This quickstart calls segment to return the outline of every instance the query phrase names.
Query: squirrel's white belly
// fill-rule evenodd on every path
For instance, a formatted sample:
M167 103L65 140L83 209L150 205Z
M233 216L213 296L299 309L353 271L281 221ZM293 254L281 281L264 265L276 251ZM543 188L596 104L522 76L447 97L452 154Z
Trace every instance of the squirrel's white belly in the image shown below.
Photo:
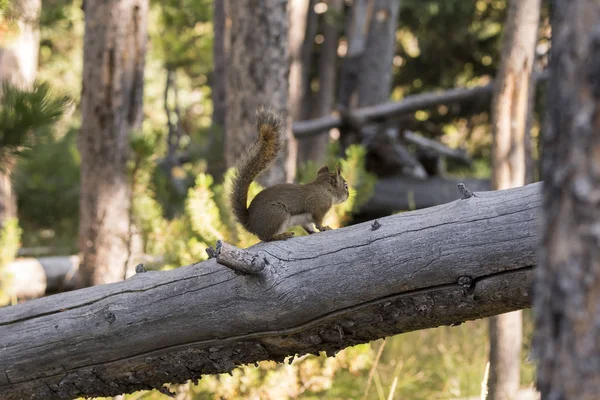
M311 213L305 213L304 214L290 215L287 219L282 225L277 233L280 234L288 231L291 227L296 226L302 226L314 222Z

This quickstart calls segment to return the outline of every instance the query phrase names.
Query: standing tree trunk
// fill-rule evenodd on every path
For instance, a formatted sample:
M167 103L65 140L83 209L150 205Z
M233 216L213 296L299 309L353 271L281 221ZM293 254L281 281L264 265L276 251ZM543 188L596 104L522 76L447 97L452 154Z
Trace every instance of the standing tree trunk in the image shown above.
M16 25L17 35L9 35L8 39L0 40L0 84L7 82L17 86L30 86L34 81L37 73L39 46L39 15L41 8L41 0L17 0L10 5L12 14L17 15ZM0 230L7 219L17 217L17 208L16 195L13 189L10 175L14 167L15 160L9 159L0 170Z
M229 0L213 1L213 28L214 32L213 49L213 59L214 65L211 77L211 83L213 108L211 134L211 143L210 147L217 155L224 154L223 141L226 116L226 70L228 63L228 51L230 40L229 33L230 29L229 10ZM208 172L218 179L222 176L225 171L225 160L221 157L212 157L211 161L208 166Z
M306 38L309 14L311 4L311 0L291 0L289 3L289 45L290 59L289 82L289 101L291 121L298 121L303 119L304 104L304 96L307 95L308 73L310 65L305 62L310 63L310 58L305 57L306 49ZM288 150L298 156L300 143L291 134Z
M130 208L131 204L131 184L127 168L130 132L140 127L142 120L142 105L144 61L146 45L146 24L149 0L108 0L104 1L86 1L85 6L85 22L83 84L81 105L82 121L79 145L82 160L81 176L79 246L82 258L80 269L81 285L85 286L113 282L121 280L130 258L131 234Z
M275 0L267 0L260 2L248 0L240 0L230 9L231 21L231 40L229 52L229 62L226 75L227 116L225 142L225 159L228 167L233 167L242 152L257 138L255 113L259 106L270 106L280 112L286 121L285 128L286 143L282 153L273 167L260 178L261 183L268 186L286 181L291 182L295 174L296 154L290 146L292 142L291 124L288 117L288 80L289 76L288 43L289 20L288 16L287 1Z
M374 0L354 0L349 14L346 19L347 50L342 63L341 63L337 104L344 108L348 108L356 106L356 99L357 93L356 89L359 76L359 69L361 56L365 50L370 19L371 10L370 6Z
M600 3L593 0L555 0L552 12L552 46L550 62L550 79L547 98L547 121L544 138L543 164L544 180L544 209L543 244L536 276L533 300L536 312L536 331L534 343L538 359L537 384L543 399L597 399L600 392L600 247L600 208L598 204L600 189L600 54Z
M500 190L524 185L526 176L525 137L531 76L540 10L540 0L512 0L509 6L503 44L503 52L492 101L492 130L493 134L492 155L492 190ZM522 339L522 317L521 310L489 318L490 342L490 373L488 383L488 399L493 400L508 400L515 399L520 385L520 370Z
M391 90L393 57L395 53L396 37L396 31L400 5L400 0L358 0L353 3L351 16L348 21L348 50L340 74L340 83L338 104L345 109L375 105L388 101ZM360 137L354 137L342 131L341 143L343 148L354 142L359 141L366 144L365 136L373 137L378 130L379 126L371 124L363 127L360 132L353 132ZM403 146L399 143L394 143L398 148ZM369 152L376 152L369 148Z
M323 32L324 40L322 44L319 59L318 73L319 79L319 88L316 111L316 117L322 117L330 115L333 110L335 103L335 96L339 39L344 5L343 0L331 0L327 2L328 8L324 16L324 23ZM329 139L328 130L318 135L309 137L301 140L299 148L299 156L304 161L313 160L320 166L325 160Z
M304 90L308 76L305 72L310 66L304 65L303 52L306 36L306 32L310 2L309 0L290 0L289 16L290 20L289 31L289 50L290 54L289 87L289 94L290 112L293 122L302 119Z
M362 107L374 105L388 101L391 91L393 58L395 54L396 32L400 4L400 0L371 0L375 3L370 16L369 31L365 48L360 59L360 72L358 76L358 106Z

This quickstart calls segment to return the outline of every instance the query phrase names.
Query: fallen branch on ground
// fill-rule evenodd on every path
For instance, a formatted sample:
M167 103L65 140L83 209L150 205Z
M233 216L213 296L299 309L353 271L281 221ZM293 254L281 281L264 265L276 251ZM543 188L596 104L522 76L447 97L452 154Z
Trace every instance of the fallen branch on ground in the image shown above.
M360 210L359 214L374 218L389 215L396 212L426 208L450 202L461 197L457 189L457 183L464 182L468 188L476 192L490 189L489 180L477 179L461 179L434 177L425 180L400 177L384 177L377 180L373 196L369 200Z
M375 221L280 242L263 243L243 251L258 255L265 266L258 274L241 274L219 264L216 259L169 271L140 273L122 282L63 293L0 309L0 396L4 399L45 399L116 395L154 387L164 391L163 383L181 383L201 376L230 371L238 365L269 359L281 361L289 355L324 352L330 355L345 347L404 332L490 316L530 306L530 280L537 261L537 230L541 183L520 188L494 192L477 192L469 198L432 208L386 217Z
M458 88L442 91L425 93L408 96L400 101L383 103L376 105L353 110L346 110L345 119L351 119L353 125L357 126L370 122L384 120L422 110L430 109L442 104L446 105L453 104L480 98L482 102L490 100L494 84L493 81L486 85L469 88ZM295 122L292 127L295 137L299 138L322 134L330 129L340 127L344 120L338 115L331 115L315 119ZM536 84L545 82L549 76L546 70L535 74L534 78Z

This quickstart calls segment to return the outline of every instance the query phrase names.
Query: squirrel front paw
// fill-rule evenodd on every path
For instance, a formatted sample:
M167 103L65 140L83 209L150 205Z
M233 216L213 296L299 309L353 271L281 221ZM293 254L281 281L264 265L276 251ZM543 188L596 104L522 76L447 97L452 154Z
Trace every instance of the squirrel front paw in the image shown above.
M333 229L328 226L320 226L322 227L317 227L321 232L324 231L332 230Z

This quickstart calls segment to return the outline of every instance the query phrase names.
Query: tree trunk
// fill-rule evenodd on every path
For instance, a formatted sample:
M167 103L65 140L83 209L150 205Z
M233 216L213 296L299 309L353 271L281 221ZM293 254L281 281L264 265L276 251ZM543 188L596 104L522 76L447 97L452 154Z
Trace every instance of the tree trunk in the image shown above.
M225 160L220 156L224 151L224 132L226 117L226 71L228 63L228 52L230 41L230 37L229 0L213 1L213 29L214 33L213 48L213 59L214 67L211 76L212 101L213 107L210 150L216 154L216 157L211 157L207 169L208 173L218 180L225 172Z
M370 6L374 0L354 0L349 14L346 19L347 45L347 50L341 65L339 83L337 104L348 109L356 107L357 86L360 70L360 59L365 50L372 8Z
M46 399L115 395L150 388L162 388L163 382L180 383L205 375L230 371L238 365L269 359L281 361L287 356L325 351L330 355L345 347L404 332L457 323L530 306L531 277L537 260L539 210L541 206L541 184L503 191L475 193L472 197L423 211L400 214L359 225L275 243L263 243L243 251L223 243L217 259L223 264L229 255L250 259L253 267L263 268L256 275L239 274L214 260L169 271L140 273L125 281L56 295L0 310L0 337L4 338L0 363L0 392L5 399L39 398Z
M540 11L540 0L511 0L509 5L500 68L496 79L491 109L493 138L492 151L492 188L498 190L525 185L526 172L525 143L530 84ZM489 320L490 340L490 371L488 383L488 399L493 400L511 400L516 398L520 383L520 372L522 337L522 316L520 311L493 317Z
M17 209L16 194L13 187L11 179L12 166L7 165L3 165L3 167L0 171L0 232L6 220L17 217Z
M317 107L315 115L318 117L322 117L330 115L334 108L337 71L338 49L340 34L340 23L344 5L343 0L330 0L328 3L328 9L324 16L324 26L323 30L324 40L321 46L319 61L319 87ZM299 140L299 156L304 162L311 160L320 165L325 161L327 146L329 143L329 130L326 131L316 136Z
M360 58L360 72L358 78L358 106L360 107L376 105L389 100L391 90L393 58L395 54L396 36L396 30L400 5L400 0L374 0L366 46Z
M600 250L600 210L598 203L600 188L600 92L599 88L600 76L600 3L592 0L558 0L553 3L552 18L552 47L550 61L550 82L547 94L547 120L544 137L543 170L546 181L544 187L544 205L543 244L535 280L536 330L533 347L538 358L537 385L543 399L597 399L600 392Z
M9 35L8 41L4 43L0 41L0 81L7 80L15 85L21 85L28 86L32 84L36 78L38 66L39 40L39 16L41 9L41 0L14 0L10 6L13 13L17 16L16 25L17 34L15 36Z
M304 116L304 96L308 94L306 89L308 84L310 64L305 64L306 60L310 63L310 59L305 56L307 48L306 37L311 0L291 0L289 3L289 45L290 59L289 82L289 93L290 115L292 121L302 120ZM298 162L299 147L300 145L293 135L291 135L288 151L295 153Z
M230 38L229 34L230 28L230 21L228 21L229 5L229 0L223 0L213 2L213 17L214 31L213 52L214 66L212 74L212 87L213 114L212 119L213 125L221 129L225 126L226 116L226 70L228 59L228 51L230 43Z
M314 56L314 52L315 38L317 34L319 19L319 15L315 12L314 7L321 0L310 0L306 25L306 30L302 53L302 62L305 67L303 70L304 78L303 76L304 84L303 103L302 108L301 119L308 119L314 114L314 94L311 87L312 72L311 68L313 64Z
M231 10L231 37L229 62L226 74L227 117L225 143L225 158L228 167L233 167L242 152L257 139L255 114L258 106L270 106L279 111L287 122L285 126L286 145L274 166L267 172L263 174L260 180L262 184L268 186L286 181L291 182L295 175L296 155L292 140L291 125L288 118L288 88L289 68L288 37L289 23L287 1L267 0L258 3L250 0L239 0Z
M289 50L290 54L289 89L290 114L293 121L302 120L303 103L303 99L305 92L306 80L308 77L305 71L311 66L303 64L303 50L305 42L310 0L290 0L289 15L290 20L289 31Z
M82 121L79 145L82 160L81 176L79 246L82 257L80 269L81 284L85 286L118 281L122 279L130 257L131 235L130 207L131 203L131 183L127 169L130 133L141 126L142 113L143 76L146 39L147 0L111 0L102 2L86 1L85 18L83 82L81 109Z
M28 87L33 83L37 75L39 46L39 14L41 10L41 0L16 0L11 5L13 13L18 16L16 23L16 35L9 35L9 41L0 41L0 93L2 82L9 82L14 86ZM10 159L0 170L0 230L7 219L17 217L17 204L16 197L11 180L11 175L14 168L15 160Z

